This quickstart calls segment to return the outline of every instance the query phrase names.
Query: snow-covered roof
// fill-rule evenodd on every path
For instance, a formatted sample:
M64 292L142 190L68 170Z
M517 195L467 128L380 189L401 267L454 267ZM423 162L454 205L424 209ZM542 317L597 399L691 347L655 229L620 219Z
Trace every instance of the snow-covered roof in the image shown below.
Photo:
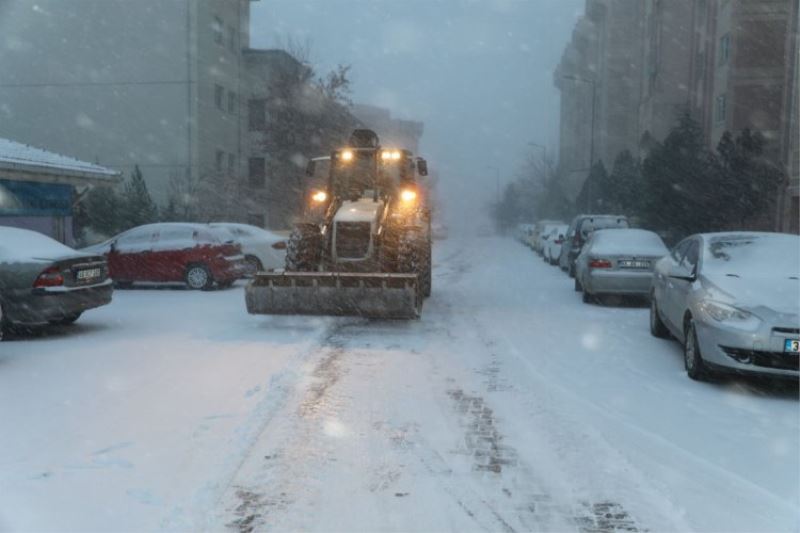
M114 181L120 176L120 172L87 162L17 142L8 139L0 138L0 169L28 171L64 176L74 176L93 179L102 179Z

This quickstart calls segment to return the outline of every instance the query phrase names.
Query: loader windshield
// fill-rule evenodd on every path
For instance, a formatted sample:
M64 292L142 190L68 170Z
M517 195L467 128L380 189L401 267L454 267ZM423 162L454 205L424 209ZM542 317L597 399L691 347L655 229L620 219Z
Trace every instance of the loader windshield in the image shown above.
M367 190L375 188L377 176L377 168L374 150L351 150L352 158L348 159L338 158L334 159L332 170L332 186L336 193L348 197L361 196Z

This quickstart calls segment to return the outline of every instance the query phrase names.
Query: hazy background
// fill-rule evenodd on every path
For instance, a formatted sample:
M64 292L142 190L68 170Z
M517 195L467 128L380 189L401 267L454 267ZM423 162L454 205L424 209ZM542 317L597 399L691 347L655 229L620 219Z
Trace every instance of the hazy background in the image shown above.
M425 129L420 151L438 170L442 183L441 194L449 200L446 207L451 216L463 209L479 209L496 196L496 168L502 184L510 180L532 142L545 146L553 154L557 148L559 98L551 77L577 18L581 14L584 0L268 0L252 3L252 46L273 47L284 44L288 38L311 43L311 61L321 75L340 63L352 64L353 101L391 108L394 117L424 121Z

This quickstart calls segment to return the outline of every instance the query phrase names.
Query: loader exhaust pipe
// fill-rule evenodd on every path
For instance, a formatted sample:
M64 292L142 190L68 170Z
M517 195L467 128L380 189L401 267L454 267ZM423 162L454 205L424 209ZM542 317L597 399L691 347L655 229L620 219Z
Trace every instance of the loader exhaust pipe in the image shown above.
M245 296L248 314L353 316L384 319L414 319L420 317L422 301L417 274L316 272L259 272L246 287Z

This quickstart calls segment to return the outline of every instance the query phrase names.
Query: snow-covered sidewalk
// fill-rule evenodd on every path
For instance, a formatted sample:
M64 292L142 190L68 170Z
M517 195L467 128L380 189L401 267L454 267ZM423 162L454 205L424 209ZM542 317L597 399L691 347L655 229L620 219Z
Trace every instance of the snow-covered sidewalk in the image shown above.
M649 336L646 308L585 306L566 276L508 238L436 242L434 292L419 322L374 322L345 318L255 317L245 314L242 288L206 293L175 290L117 291L112 305L86 315L74 326L0 345L0 531L9 530L508 530L797 530L799 422L796 388L778 392L746 380L699 385L684 376L679 344Z

